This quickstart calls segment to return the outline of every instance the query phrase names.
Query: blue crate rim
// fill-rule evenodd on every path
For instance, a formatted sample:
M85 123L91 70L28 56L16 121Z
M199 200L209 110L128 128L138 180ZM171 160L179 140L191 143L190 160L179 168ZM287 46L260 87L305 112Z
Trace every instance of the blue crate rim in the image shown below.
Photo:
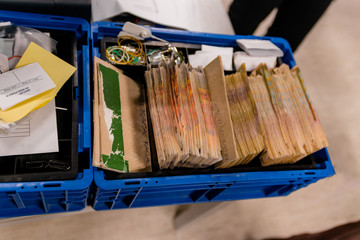
M210 183L237 182L260 181L283 179L292 180L298 177L299 178L310 180L317 180L334 175L335 171L333 167L326 147L319 151L325 151L326 158L330 161L325 161L325 169L294 170L268 171L212 174L210 178L207 174L192 175L170 176L147 178L136 178L128 179L106 180L104 177L104 170L94 167L94 182L96 186L104 190L110 190L133 187L137 188L153 186L179 185L195 183ZM296 65L289 43L285 39L277 37L267 37L232 35L195 32L171 29L150 28L154 35L161 37L161 34L167 35L174 35L170 38L165 38L170 41L180 41L176 38L181 36L181 42L194 43L199 43L204 39L211 39L211 44L224 39L236 45L236 39L265 39L269 40L279 47L287 50L286 55L282 58L292 67ZM100 58L98 49L94 47L94 43L104 37L116 37L121 30L123 25L122 23L104 22L93 22L91 26L92 50L92 57L96 56ZM188 37L201 37L200 41L190 41L185 39ZM99 30L109 30L99 37ZM222 45L220 41L218 45Z
M85 19L70 17L65 17L54 15L49 15L17 12L0 10L0 19L3 21L7 21L24 26L59 30L74 31L77 35L77 37L82 34L86 34L87 45L83 45L82 53L83 61L83 82L84 80L83 88L84 94L83 98L84 104L84 119L91 119L90 114L91 113L90 106L90 69L88 60L90 52L89 46L90 34L90 25ZM0 183L0 192L10 192L14 191L19 192L32 192L68 190L79 190L89 188L93 180L93 168L91 162L88 169L84 169L82 173L78 173L77 179L71 180L26 182L20 182ZM87 137L84 136L84 141L91 154L91 121L84 127L87 132ZM40 24L35 24L38 20Z

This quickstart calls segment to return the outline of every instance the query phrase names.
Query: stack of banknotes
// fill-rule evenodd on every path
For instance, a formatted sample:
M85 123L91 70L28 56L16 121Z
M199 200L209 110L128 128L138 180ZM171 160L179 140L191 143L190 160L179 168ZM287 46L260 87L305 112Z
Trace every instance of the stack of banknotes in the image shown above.
M287 64L282 64L279 68L268 69L266 65L260 64L248 77L246 73L245 65L241 66L237 73L225 76L227 89L227 93L233 125L237 148L240 158L235 161L225 163L221 162L217 165L220 167L229 167L241 164L246 164L258 155L263 166L294 163L308 155L327 146L328 143L318 117L307 93L299 68L295 67L290 70Z
M147 89L148 100L155 141L157 155L160 169L172 169L176 167L204 168L214 164L222 159L219 138L214 120L209 93L206 80L203 69L200 67L193 69L184 63L177 65L170 61L163 60L158 66L150 68L145 74Z
M255 158L259 157L263 166L294 163L308 155L326 147L328 143L318 117L307 93L302 76L298 67L291 69L285 64L269 70L265 64L260 64L249 76L244 63L235 73L225 76L221 65L221 58L217 58L204 69L200 67L194 68L187 64L183 63L179 65L169 60L164 60L156 67L152 66L145 72L148 100L158 160L160 169L172 169L176 167L201 168L209 167L214 164L216 168L227 168L239 165L247 164Z

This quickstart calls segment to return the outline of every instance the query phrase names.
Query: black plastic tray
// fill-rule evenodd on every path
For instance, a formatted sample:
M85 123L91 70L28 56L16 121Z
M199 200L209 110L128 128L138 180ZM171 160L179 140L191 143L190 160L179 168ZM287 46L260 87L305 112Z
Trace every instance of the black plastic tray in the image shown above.
M56 110L59 152L55 153L51 153L11 156L0 157L0 182L19 182L42 181L65 180L74 179L78 172L78 101L75 96L75 90L78 86L78 80L76 72L64 85L55 98L56 106L67 109L68 110ZM56 55L60 58L76 67L77 69L77 41L74 33L68 31L42 30L50 33L51 37L58 41Z

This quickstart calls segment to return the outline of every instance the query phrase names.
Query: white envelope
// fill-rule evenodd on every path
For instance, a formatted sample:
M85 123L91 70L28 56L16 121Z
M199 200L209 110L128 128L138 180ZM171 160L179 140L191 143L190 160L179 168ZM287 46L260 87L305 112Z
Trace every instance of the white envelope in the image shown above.
M54 83L48 75L42 68L39 63L34 63L27 65L2 74L0 74L0 109L4 111L24 101L56 87Z

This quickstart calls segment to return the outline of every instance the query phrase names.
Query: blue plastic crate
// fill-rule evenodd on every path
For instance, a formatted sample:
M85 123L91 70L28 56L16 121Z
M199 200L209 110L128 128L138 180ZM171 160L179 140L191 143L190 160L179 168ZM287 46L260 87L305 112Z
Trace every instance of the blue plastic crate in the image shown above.
M311 155L317 162L315 167L311 169L293 170L280 169L276 170L268 170L263 167L261 171L257 170L226 173L199 174L156 177L146 177L138 178L133 176L128 179L109 179L103 170L94 167L94 191L91 198L92 205L95 210L104 210L165 205L197 203L203 202L222 201L281 196L285 196L296 190L304 187L319 180L335 174L331 161L326 148ZM287 41L281 38L267 37L243 36L210 34L166 29L152 28L153 34L168 41L229 47L237 47L235 39L269 39L285 53L281 60L292 67L296 64L290 47ZM121 29L122 24L106 22L96 22L91 25L92 55L100 57L99 47L101 39L105 37L116 37Z
M78 82L78 88L75 89L76 95L79 102L78 113L78 152L82 153L82 157L86 163L84 169L77 173L76 178L73 180L26 182L0 183L0 217L9 217L29 215L61 212L81 210L86 206L90 188L93 178L93 170L90 162L91 140L90 78L89 59L90 50L89 43L90 26L85 20L77 18L55 16L24 13L4 11L0 11L0 21L9 21L17 25L25 26L45 30L54 30L69 31L74 32L77 40L77 56L78 70L76 71Z

